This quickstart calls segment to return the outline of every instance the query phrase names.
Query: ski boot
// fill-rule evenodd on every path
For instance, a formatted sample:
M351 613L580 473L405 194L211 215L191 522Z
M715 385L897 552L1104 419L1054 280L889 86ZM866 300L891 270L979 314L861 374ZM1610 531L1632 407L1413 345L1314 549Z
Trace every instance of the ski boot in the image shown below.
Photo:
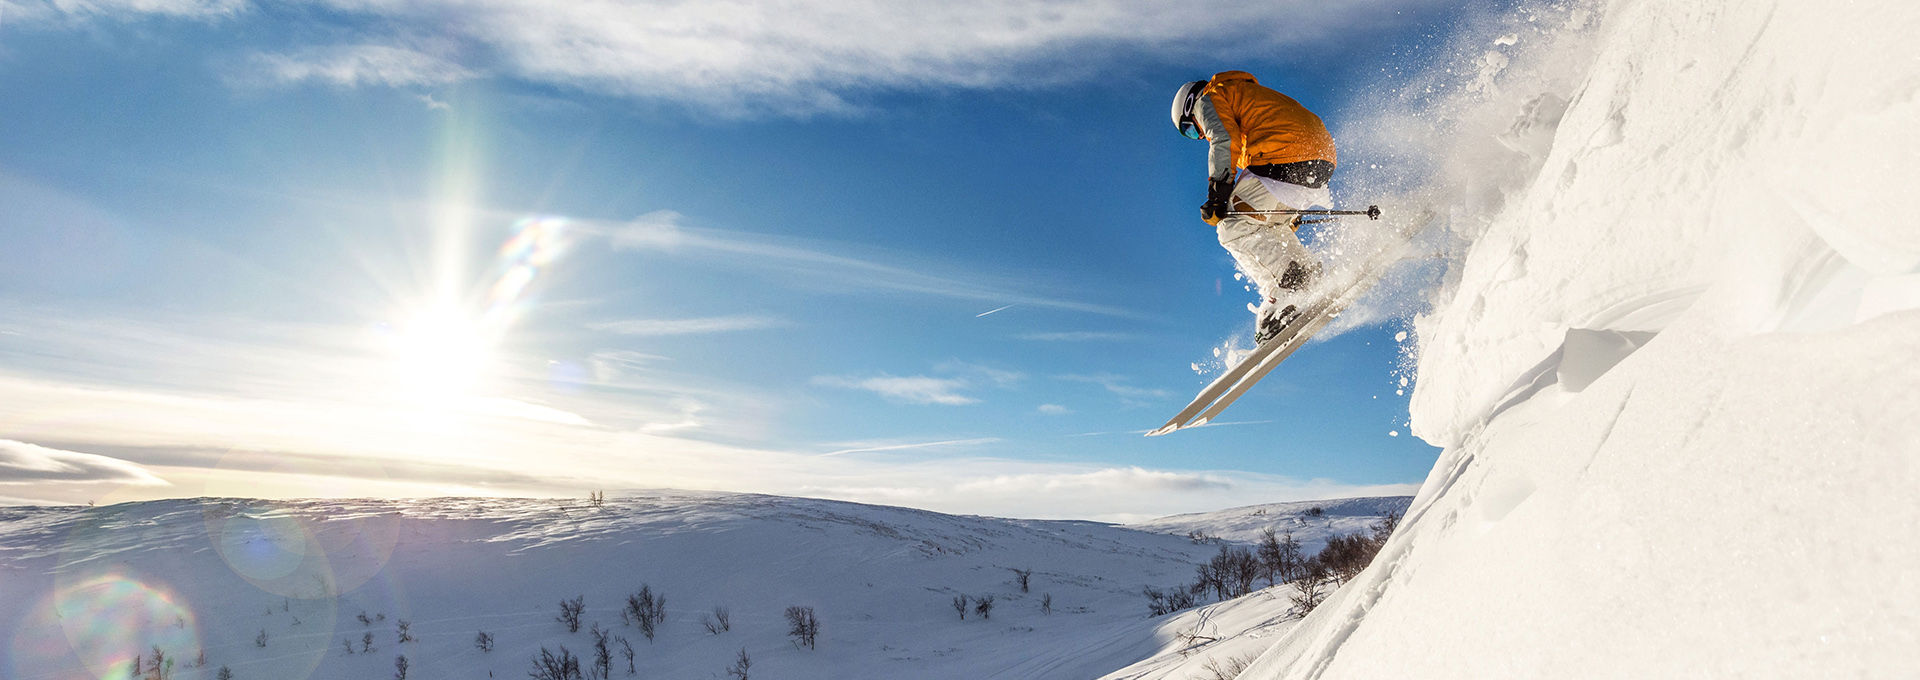
M1268 304L1261 307L1257 314L1255 334L1254 339L1256 345L1265 343L1269 339L1276 336L1298 317L1300 313L1296 305L1290 304L1282 305L1270 300Z

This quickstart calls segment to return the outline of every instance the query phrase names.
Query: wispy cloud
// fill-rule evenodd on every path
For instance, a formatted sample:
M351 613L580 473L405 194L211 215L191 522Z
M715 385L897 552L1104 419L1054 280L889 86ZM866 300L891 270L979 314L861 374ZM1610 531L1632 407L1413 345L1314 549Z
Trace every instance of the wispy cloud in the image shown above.
M1038 412L1049 415L1063 415L1072 413L1071 409L1061 405L1055 404L1041 404L1036 409Z
M251 70L240 75L240 81L285 84L315 81L343 87L372 86L398 87L443 85L473 78L474 74L453 62L412 49L384 45L365 44L309 48L289 53L256 53L249 61ZM429 107L446 108L445 104L428 97L424 98Z
M960 3L895 2L684 0L583 3L534 0L296 0L271 4L296 10L258 14L297 22L310 15L344 18L309 31L272 30L273 35L336 35L351 49L394 35L432 35L451 44L465 62L425 70L444 79L453 73L493 72L537 83L600 93L679 102L727 115L805 115L858 110L855 94L879 89L988 88L1056 83L1104 75L1089 65L1102 62L1089 54L1145 51L1187 58L1233 49L1262 51L1278 45L1323 43L1356 26L1392 19L1398 9L1433 0L1224 0L1199 6L1173 1L1062 0L1040 3L1017 0L984 0ZM257 0L13 0L34 16L237 16L269 3ZM327 77L344 83L387 84L395 77ZM341 67L322 61L320 71L337 72ZM303 3L322 11L297 12Z
M1122 398L1123 402L1132 405L1141 405L1146 402L1162 400L1171 396L1170 392L1160 389L1136 387L1128 384L1128 379L1122 376L1102 373L1091 375L1061 375L1055 377L1061 380L1099 385L1109 392Z
M751 315L729 316L680 319L638 319L591 323L587 327L624 335L643 336L661 336L698 334L758 330L791 326L790 322L772 317Z
M854 448L848 448L820 454L822 456L833 456L852 453L875 452L935 448L948 448L980 445L1001 442L1001 438L974 438L968 439L907 443L864 445Z
M1054 342L1120 341L1133 339L1138 336L1127 333L1081 331L1077 332L1044 332L1021 334L1017 338L1027 340Z
M885 263L834 253L853 249L848 246L750 233L685 226L683 216L669 209L647 213L627 223L606 223L583 220L575 222L578 231L602 235L617 249L667 252L681 258L704 256L720 264L738 266L760 275L778 271L784 281L809 283L818 288L879 291L977 301L994 301L1136 319L1144 315L1120 308L1032 294L1024 291L1040 286L1006 276L998 277L978 272L979 267L937 263L926 258L890 253Z
M812 384L869 391L893 401L916 404L964 405L978 403L978 399L961 395L956 391L969 387L968 381L955 378L940 378L925 376L895 376L883 374L871 377L819 376L813 378Z
M138 485L164 486L168 483L141 466L128 461L101 455L63 450L12 440L0 440L0 484L41 484L51 482L101 482Z

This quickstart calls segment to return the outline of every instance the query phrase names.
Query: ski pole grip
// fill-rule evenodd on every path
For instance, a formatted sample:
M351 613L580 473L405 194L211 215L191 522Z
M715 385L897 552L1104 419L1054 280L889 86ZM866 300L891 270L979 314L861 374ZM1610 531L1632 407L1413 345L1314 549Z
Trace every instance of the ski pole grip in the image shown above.
M1370 205L1368 209L1365 213L1369 218L1371 220L1378 220L1381 213L1380 208L1376 205Z

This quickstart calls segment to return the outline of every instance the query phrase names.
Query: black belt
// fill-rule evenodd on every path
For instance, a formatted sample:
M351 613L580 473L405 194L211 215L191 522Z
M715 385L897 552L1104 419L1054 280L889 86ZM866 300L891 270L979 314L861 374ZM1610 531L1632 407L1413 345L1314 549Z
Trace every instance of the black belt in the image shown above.
M1315 189L1323 188L1335 170L1334 163L1324 160L1308 160L1298 162L1279 164L1267 164L1247 166L1248 171L1258 176Z

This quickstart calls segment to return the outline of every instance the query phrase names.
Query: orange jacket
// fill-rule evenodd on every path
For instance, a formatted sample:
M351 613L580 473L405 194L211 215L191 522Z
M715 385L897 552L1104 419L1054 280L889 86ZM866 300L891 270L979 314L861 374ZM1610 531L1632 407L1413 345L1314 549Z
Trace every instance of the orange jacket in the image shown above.
M1231 141L1232 164L1238 168L1266 164L1280 164L1311 160L1323 160L1337 164L1335 144L1322 120L1290 97L1260 85L1252 74L1241 71L1227 71L1215 75L1202 93L1210 99Z

